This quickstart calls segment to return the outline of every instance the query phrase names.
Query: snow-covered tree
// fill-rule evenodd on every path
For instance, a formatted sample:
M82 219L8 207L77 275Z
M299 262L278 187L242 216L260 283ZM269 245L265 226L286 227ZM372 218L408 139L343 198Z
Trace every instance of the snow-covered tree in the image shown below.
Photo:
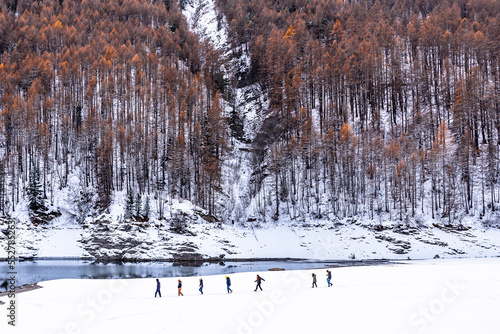
M142 213L143 219L148 220L149 220L151 210L150 199L148 195L146 195L144 202L143 210Z
M45 200L40 179L40 172L37 166L33 166L30 172L28 185L26 189L26 193L28 197L29 207L30 211L38 211L47 209L45 205Z
M136 219L140 219L142 215L141 213L142 205L142 195L138 192L136 195L134 206L134 215Z
M76 219L78 223L82 224L85 220L93 211L95 203L95 192L89 187L80 186L80 188L74 202L76 206L76 210L77 214Z
M134 208L134 204L135 200L134 197L134 193L132 189L128 189L127 192L125 202L125 211L124 218L127 219L131 219L133 216Z

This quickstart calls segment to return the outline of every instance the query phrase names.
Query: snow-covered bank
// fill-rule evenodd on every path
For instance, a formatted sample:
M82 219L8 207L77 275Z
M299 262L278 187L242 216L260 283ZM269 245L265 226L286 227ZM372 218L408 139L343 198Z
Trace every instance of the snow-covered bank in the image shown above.
M460 229L447 227L437 220L416 219L411 223L403 223L396 221L376 221L359 218L338 219L294 220L283 218L277 221L234 223L220 222L201 208L188 201L171 201L167 204L163 219L153 218L145 222L136 222L123 219L123 192L121 197L117 195L110 208L110 213L86 220L83 224L76 223L70 202L58 197L54 209L55 217L45 222L35 222L27 210L16 210L16 252L20 258L92 258L101 260L122 261L234 259L278 259L287 258L325 260L404 259L420 259L464 257L500 257L500 229L472 218L464 219ZM0 259L7 258L8 219L0 219L0 251ZM235 193L242 194L241 189L236 189Z
M187 259L206 258L244 259L257 258L300 258L324 260L333 259L426 259L436 257L480 257L500 255L500 231L496 229L459 231L434 228L423 228L396 232L390 229L377 232L370 226L352 223L337 225L325 221L312 224L278 224L258 228L222 225L217 227L209 223L192 223L186 226L182 232L174 232L166 226L142 228L134 225L134 233L123 232L123 227L118 224L109 224L102 234L93 229L89 229L85 232L89 237L101 240L102 244L94 243L93 249L88 251L97 258L116 257L123 259ZM120 249L116 246L121 244L124 248ZM127 241L131 246L127 248Z
M198 277L182 278L184 297L176 297L177 278L160 278L163 298L153 298L156 284L154 279L115 280L58 280L40 283L44 288L17 296L18 317L16 329L7 325L7 318L0 322L0 332L5 333L209 333L306 333L317 332L406 334L411 333L497 333L500 323L497 312L500 307L500 259L435 260L385 266L350 267L332 269L334 287L326 288L326 269L283 272L261 272L264 292L254 292L255 273L231 274L233 294L227 294L223 275L204 277L205 295L198 295ZM318 275L318 289L311 289L311 272Z
M286 222L244 226L206 222L192 207L177 213L184 218L181 223L173 221L127 222L110 219L104 219L81 226L74 224L59 224L57 219L46 225L33 226L29 223L17 224L17 252L19 257L90 257L103 260L120 260L124 261L229 259L288 258L325 260L370 259L419 259L465 257L494 257L500 255L500 230L493 228L486 229L473 224L462 230L426 225L415 227L408 226L398 227L397 222L380 225L364 221L342 221ZM6 238L0 239L0 258L6 258Z

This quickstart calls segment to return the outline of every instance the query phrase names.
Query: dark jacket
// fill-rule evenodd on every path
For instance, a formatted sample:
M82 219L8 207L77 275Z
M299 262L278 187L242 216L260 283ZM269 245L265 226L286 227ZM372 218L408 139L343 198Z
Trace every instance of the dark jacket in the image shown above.
M257 280L255 282L260 285L261 283L261 281L265 281L265 279L264 279L258 275L257 276Z
M182 283L180 280L178 283L178 288L182 288Z
M231 284L231 282L230 277L227 277L226 280L226 285L230 286Z
M160 282L157 278L157 289L159 292L160 288Z
M203 281L204 280L200 279L200 283L199 286L202 287L203 287Z
M332 275L330 270L327 274L327 278L330 279L332 278Z

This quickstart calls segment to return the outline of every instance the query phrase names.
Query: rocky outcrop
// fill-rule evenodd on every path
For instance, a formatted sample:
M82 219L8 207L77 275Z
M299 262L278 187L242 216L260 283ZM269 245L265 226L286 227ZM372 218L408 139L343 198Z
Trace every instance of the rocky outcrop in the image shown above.
M195 213L190 214L182 213L159 223L151 224L146 222L126 221L113 221L104 215L93 222L86 224L82 237L80 241L87 252L99 261L109 262L118 261L145 261L155 259L178 261L202 261L210 258L201 254L197 245L185 238L197 235L187 227L195 222L200 218Z

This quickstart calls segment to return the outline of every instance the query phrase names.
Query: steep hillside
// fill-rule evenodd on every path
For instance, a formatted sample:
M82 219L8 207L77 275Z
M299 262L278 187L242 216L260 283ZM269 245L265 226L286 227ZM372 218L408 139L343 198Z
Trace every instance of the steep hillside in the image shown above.
M78 1L3 1L0 5L0 210L4 231L10 218L17 220L21 256L88 256L112 259L267 257L367 258L454 256L496 256L499 223L500 181L500 12L493 0L445 1L359 1L355 2L286 0ZM290 241L281 249L269 245L283 239Z

